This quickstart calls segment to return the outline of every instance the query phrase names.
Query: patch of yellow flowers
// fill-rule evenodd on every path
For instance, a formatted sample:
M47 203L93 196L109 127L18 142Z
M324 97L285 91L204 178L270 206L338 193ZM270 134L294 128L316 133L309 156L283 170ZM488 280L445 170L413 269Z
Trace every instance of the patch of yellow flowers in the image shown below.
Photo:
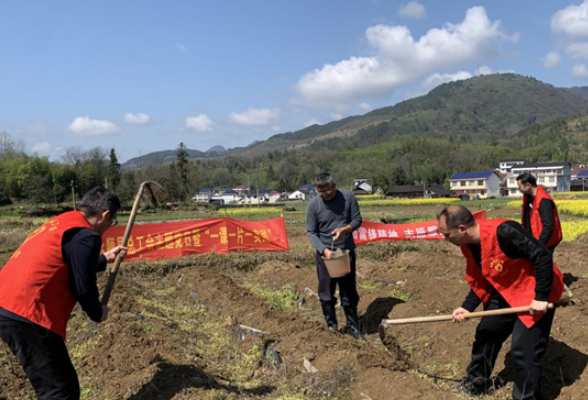
M588 218L588 200L556 200L555 202L560 213L565 214L570 214L575 216ZM588 232L588 220L578 220L574 221L565 221L561 222L563 234L563 241L571 241L580 235ZM521 199L516 201L507 202L507 208L522 208L522 203Z
M252 207L248 208L228 208L219 210L219 214L226 214L230 215L245 214L249 215L254 214L279 214L283 212L283 210L279 208L275 207Z
M588 220L578 220L576 221L565 221L561 222L563 237L563 241L572 241L579 236L588 232Z
M358 201L359 206L367 206L365 207L374 206L410 206L433 205L441 205L459 202L462 201L458 198L438 198L436 199L401 199L379 200L374 200Z
M357 195L357 198L361 200L372 200L385 199L385 195L383 194L373 194L369 195Z
M550 194L554 198L588 198L588 191L584 192L554 192ZM588 183L587 186L588 188Z
M588 200L556 200L555 202L560 213L569 214L581 217L585 217L588 218ZM522 208L522 200L518 200L516 201L511 201L506 204L507 208Z

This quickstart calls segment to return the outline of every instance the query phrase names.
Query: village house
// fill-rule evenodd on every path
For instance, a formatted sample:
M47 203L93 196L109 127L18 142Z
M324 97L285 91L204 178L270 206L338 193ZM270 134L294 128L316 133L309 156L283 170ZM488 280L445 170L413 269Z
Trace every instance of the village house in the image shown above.
M470 172L456 173L449 179L450 183L450 190L452 195L458 196L467 195L471 198L483 199L500 196L500 189L501 179L495 171L479 171L477 172Z
M192 198L193 201L201 203L209 203L212 197L213 193L211 189L207 188L204 188L199 190L197 194Z
M391 199L408 198L406 199L421 198L430 198L449 197L449 192L441 185L412 185L406 186L396 185L386 193L386 198Z
M363 178L358 178L354 180L353 193L356 195L368 195L373 193L373 188L371 183L369 179Z
M513 167L518 166L524 164L525 161L520 159L514 159L512 160L505 160L499 161L499 169L498 169L501 174L506 174L510 172Z
M571 180L582 179L578 177L578 173L583 172L583 174L585 174L587 173L582 171L588 171L588 167L576 167L578 168L573 168L571 172Z
M308 185L304 185L300 186L297 190L293 192L288 195L288 200L303 200L307 201L316 196L317 194L314 185L306 184Z
M570 191L571 181L571 167L569 163L565 162L543 162L545 163L524 164L513 167L507 176L508 197L522 197L522 193L518 189L516 181L516 177L525 172L531 173L537 180L537 185L541 185L549 192L566 192Z
M582 169L581 171L577 171L575 175L575 178L572 178L570 187L570 191L584 191L588 190L588 169Z
M211 201L221 202L221 204L227 204L237 202L240 200L241 196L235 191L231 189L228 189L224 190L218 190L220 191L214 193L211 199Z

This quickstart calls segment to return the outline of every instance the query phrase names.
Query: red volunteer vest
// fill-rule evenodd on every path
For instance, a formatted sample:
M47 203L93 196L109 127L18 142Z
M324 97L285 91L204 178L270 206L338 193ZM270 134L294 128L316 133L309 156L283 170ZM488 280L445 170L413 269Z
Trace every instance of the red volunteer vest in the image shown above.
M550 200L554 203L553 214L553 220L554 224L553 231L545 247L551 247L560 243L562 239L562 231L557 209L555 203L549 194L541 187L537 185L537 191L532 206L532 208L529 219L533 236L537 239L539 238L543 229L543 223L542 223L539 211L541 200L546 199ZM527 230L530 228L526 226L524 215L528 202L527 196L523 196L523 225Z
M481 268L478 267L468 244L460 247L467 260L466 279L475 293L482 301L485 307L488 304L493 286L511 307L529 306L534 298L536 281L535 274L535 267L532 261L525 259L509 259L500 248L496 234L497 229L500 224L507 221L507 219L494 219L490 220L479 220L481 244ZM556 303L562 295L564 289L563 276L557 266L553 263L553 279L552 288L548 299L549 303ZM531 315L527 313L518 313L520 320L529 328L541 318L543 314Z
M58 334L65 340L67 323L77 301L69 289L68 270L62 255L62 242L63 234L68 230L75 228L88 228L93 229L83 214L77 211L72 211L60 215L50 220L34 231L13 254L11 258L0 271L0 307L12 312Z

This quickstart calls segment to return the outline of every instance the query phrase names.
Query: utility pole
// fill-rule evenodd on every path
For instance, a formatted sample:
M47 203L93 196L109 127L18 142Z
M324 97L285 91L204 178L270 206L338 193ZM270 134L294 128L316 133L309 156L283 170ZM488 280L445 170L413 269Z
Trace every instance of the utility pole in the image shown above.
M73 206L74 210L77 210L76 205L75 189L74 184L74 180L71 180L70 183L72 191Z

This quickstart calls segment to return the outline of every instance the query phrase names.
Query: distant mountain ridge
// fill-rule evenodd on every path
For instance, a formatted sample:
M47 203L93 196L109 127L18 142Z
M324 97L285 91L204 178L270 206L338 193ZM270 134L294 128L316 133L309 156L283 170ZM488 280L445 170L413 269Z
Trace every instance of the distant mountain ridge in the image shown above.
M588 87L574 87L567 89L567 90L574 94L582 97L588 99Z
M222 153L227 151L227 149L220 145L218 145L210 148L205 152L208 153Z
M264 141L257 142L245 147L205 153L195 150L188 150L190 158L260 155L274 151L289 151L310 147L328 147L332 141L345 141L351 147L363 147L390 141L396 136L417 137L467 137L474 140L503 139L532 125L570 116L586 114L588 110L588 88L557 88L533 78L514 74L495 74L442 84L423 96L404 101L393 106L381 108L359 116L352 116L322 125L313 125L300 130L275 135ZM131 159L122 165L124 169L140 168L148 163L164 163L173 161L176 150L166 150Z

